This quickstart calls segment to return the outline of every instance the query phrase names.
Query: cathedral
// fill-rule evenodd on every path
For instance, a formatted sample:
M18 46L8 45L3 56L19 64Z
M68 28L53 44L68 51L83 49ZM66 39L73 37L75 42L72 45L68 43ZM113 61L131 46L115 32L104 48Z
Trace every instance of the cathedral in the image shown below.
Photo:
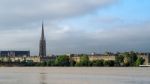
M40 42L39 47L39 56L44 57L46 56L46 42L44 32L44 24L42 22L42 29Z

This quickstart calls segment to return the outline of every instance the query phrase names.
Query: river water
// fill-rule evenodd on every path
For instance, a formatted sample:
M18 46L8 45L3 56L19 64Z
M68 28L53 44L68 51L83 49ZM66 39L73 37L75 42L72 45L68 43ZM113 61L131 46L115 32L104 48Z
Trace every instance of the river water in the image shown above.
M107 67L1 67L0 70L0 84L150 84L150 67L131 67L127 68Z

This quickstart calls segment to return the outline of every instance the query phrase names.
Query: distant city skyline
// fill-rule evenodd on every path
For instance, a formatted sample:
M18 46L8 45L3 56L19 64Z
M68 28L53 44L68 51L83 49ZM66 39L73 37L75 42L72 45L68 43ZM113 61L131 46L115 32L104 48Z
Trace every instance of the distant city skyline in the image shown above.
M149 43L150 45L150 10L149 12L150 4L150 0L44 0L46 1L38 0L0 0L0 11L1 9L0 16L0 50L30 50L32 55L39 55L39 43L41 32L41 23L43 19L44 21L45 35L47 43L47 55L52 54L56 54L79 53L90 53L95 52L99 53L107 51L115 52L120 51L120 52L125 51L130 51L132 50L142 52L149 52L150 50Z

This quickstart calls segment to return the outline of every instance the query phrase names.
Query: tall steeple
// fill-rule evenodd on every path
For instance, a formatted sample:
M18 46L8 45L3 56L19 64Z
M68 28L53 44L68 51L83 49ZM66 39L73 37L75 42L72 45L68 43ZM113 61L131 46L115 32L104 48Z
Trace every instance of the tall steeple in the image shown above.
M45 40L44 31L44 25L42 21L42 29L41 36L41 40Z
M39 56L43 57L46 56L46 42L44 34L44 25L42 21L42 29L40 42L39 49Z

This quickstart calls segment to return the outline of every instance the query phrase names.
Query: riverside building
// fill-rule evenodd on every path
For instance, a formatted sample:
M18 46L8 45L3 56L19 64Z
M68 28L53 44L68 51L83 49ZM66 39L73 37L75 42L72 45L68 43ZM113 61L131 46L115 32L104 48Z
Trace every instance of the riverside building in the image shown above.
M24 56L29 57L30 55L30 51L0 51L0 56L2 57L6 56L4 57L23 57Z

